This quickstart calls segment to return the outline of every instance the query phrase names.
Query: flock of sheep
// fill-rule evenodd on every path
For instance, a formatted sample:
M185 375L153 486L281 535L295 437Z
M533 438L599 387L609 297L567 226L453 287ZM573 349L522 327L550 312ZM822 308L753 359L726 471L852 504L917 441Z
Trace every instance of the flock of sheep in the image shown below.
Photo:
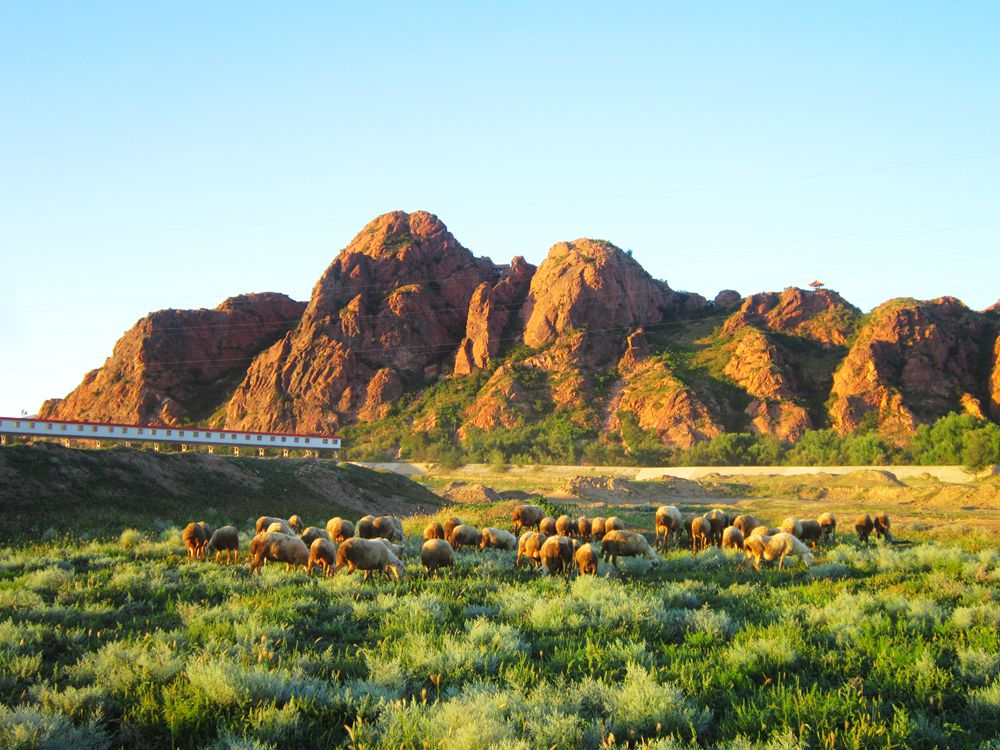
M424 530L420 558L429 576L455 563L455 552L465 547L517 551L515 567L527 560L539 573L568 574L575 565L581 574L597 575L600 557L616 566L620 557L646 557L655 568L660 559L644 534L628 531L619 517L571 519L567 514L553 519L538 505L521 505L512 512L513 532L491 527L478 529L455 518L429 523ZM346 567L348 572L379 573L398 579L404 574L403 556L406 541L401 520L394 516L366 516L355 523L338 517L328 520L326 528L306 527L298 515L286 519L264 516L256 520L255 535L249 544L250 572L258 572L267 561L287 564L285 568L302 567L308 572L318 566L329 577ZM683 514L676 506L662 506L655 511L655 546L664 551L679 545L684 534L694 553L712 546L741 550L758 571L762 561L777 561L780 570L787 555L795 555L809 568L814 558L809 548L826 539L835 540L837 521L832 513L824 513L814 520L785 519L776 528L750 515L734 515L717 508L703 514ZM213 530L203 521L189 523L182 533L189 558L202 559L213 552L217 563L225 552L226 563L239 562L240 544L237 529L229 525ZM857 516L854 527L861 541L866 543L873 532L891 542L890 519L885 513Z

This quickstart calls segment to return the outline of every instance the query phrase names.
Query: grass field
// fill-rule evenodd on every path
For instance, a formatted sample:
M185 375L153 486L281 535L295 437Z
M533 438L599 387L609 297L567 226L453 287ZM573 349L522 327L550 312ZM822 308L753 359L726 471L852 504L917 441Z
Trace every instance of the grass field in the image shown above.
M513 553L463 551L455 569L428 581L415 560L425 517L406 520L411 552L403 581L364 580L358 575L322 579L269 564L258 578L245 569L185 560L178 529L127 531L101 542L64 538L3 548L0 564L0 747L437 748L960 748L1000 748L1000 554L980 543L925 541L913 531L913 545L860 547L848 536L819 552L812 570L744 572L738 554L670 552L656 569L637 559L594 578L551 578L513 569ZM458 507L451 510L465 521L510 527L505 508ZM652 514L642 506L619 509L631 525L651 528Z

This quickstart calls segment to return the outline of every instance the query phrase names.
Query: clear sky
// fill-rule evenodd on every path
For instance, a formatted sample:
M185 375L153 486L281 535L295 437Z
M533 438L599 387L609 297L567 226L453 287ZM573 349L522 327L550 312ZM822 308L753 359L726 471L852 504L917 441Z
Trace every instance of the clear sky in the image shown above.
M821 280L866 310L891 297L955 295L979 310L1000 298L1000 2L856 2L446 3L38 2L0 4L0 252L4 279L0 310L0 415L34 412L44 398L64 395L108 356L119 336L150 310L214 306L229 295L278 290L304 300L328 263L372 217L393 209L433 211L474 252L502 263L517 253L539 263L552 243L584 236L611 240L672 286L713 297L723 287L751 293Z

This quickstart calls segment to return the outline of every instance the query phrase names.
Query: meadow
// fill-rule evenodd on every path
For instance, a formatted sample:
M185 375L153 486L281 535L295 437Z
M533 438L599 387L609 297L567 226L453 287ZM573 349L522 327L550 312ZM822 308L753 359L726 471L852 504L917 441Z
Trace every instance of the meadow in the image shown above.
M402 582L342 574L328 580L268 564L260 577L247 575L246 567L187 561L178 529L125 530L116 538L85 541L69 536L3 548L0 560L0 746L17 748L202 747L227 748L656 748L1000 748L1000 554L954 541L860 547L848 532L820 551L813 569L745 571L739 553L671 551L655 569L637 559L595 577L546 577L513 567L514 552L460 551L456 568L428 580L416 559L424 517L407 519L410 553ZM509 526L505 509L467 506L451 509L466 522ZM653 523L649 509L634 508L627 521Z

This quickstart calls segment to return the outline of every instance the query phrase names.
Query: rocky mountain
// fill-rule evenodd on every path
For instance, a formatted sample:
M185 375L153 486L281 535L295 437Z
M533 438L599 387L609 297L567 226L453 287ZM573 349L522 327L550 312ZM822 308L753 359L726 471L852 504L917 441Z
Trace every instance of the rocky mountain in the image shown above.
M65 399L45 402L43 416L104 421L189 423L211 419L214 427L351 434L390 448L424 436L470 442L482 435L542 426L573 441L650 442L683 448L728 432L751 432L794 443L806 430L831 427L842 433L873 426L891 437L908 436L919 426L956 409L1000 420L1000 316L995 309L975 313L955 299L889 301L866 316L833 290L788 289L746 296L727 289L712 299L676 290L649 275L628 253L603 240L582 239L554 244L538 268L516 255L507 266L473 255L433 214L396 212L375 218L332 260L305 305L272 293L229 299L213 311L159 311L142 320L118 342L111 358Z

